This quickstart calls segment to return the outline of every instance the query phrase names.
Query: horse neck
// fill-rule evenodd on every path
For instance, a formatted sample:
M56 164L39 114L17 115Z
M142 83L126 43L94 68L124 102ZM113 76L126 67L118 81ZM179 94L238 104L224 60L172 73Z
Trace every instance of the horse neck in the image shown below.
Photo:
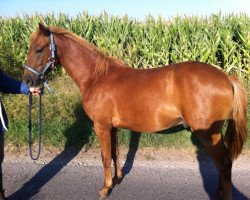
M64 36L58 36L55 38L55 42L57 46L57 53L61 64L65 69L78 86L82 92L84 91L90 81L95 70L96 60L97 62L98 56L99 56L97 51L92 51L88 48L80 44L79 44L71 39L63 37Z

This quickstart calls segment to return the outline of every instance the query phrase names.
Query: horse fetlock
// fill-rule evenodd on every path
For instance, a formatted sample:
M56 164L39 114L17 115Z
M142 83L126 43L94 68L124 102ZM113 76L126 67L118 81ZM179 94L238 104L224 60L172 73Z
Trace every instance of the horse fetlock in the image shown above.
M116 175L113 179L113 187L117 186L118 185L122 182L122 177L117 177Z
M112 188L113 184L113 182L111 178L109 181L106 181L104 187L109 189Z
M122 172L120 169L119 172L118 170L113 178L113 185L120 184L120 182L121 182L123 177L122 176Z
M121 179L122 177L122 171L121 170L116 172L118 173L116 174L117 178L117 179Z
M109 189L110 191L111 187L108 188L104 186L99 192L100 197L101 199L105 199L109 194Z

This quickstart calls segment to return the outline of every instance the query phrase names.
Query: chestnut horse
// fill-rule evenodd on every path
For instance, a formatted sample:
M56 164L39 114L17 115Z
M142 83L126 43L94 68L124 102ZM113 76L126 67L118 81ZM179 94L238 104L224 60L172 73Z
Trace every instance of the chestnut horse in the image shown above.
M232 189L231 174L232 162L240 154L247 139L246 116L246 96L242 87L236 77L230 76L210 65L198 62L187 62L151 69L135 69L127 66L118 59L106 56L93 45L73 33L58 27L48 27L40 23L37 31L32 34L28 56L25 67L24 76L26 83L33 86L39 84L54 63L62 65L78 86L81 92L84 111L93 122L94 129L99 141L104 169L104 185L99 193L102 198L106 197L113 185L111 166L111 158L114 162L115 172L114 176L117 180L123 177L118 157L117 128L124 128L139 132L157 132L180 124L187 125L195 136L199 138L206 150L213 159L219 174L219 193L222 199L232 199ZM224 121L228 121L228 127L223 140L221 133Z

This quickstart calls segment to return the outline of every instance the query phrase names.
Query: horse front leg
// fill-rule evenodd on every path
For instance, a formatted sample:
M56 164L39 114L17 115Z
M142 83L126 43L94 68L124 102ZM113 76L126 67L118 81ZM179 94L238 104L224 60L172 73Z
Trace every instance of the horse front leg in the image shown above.
M100 144L102 160L104 169L104 185L102 189L99 192L101 198L105 198L108 196L109 192L109 191L112 187L112 181L111 162L111 128L106 127L102 125L96 124L94 125L94 129L98 138L99 144Z

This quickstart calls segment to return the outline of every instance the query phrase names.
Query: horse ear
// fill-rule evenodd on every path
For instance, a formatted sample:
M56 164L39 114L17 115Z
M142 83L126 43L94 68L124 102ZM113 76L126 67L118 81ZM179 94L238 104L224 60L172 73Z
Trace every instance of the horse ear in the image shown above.
M39 29L45 36L49 36L50 35L50 31L46 26L44 23L40 22L39 25Z

